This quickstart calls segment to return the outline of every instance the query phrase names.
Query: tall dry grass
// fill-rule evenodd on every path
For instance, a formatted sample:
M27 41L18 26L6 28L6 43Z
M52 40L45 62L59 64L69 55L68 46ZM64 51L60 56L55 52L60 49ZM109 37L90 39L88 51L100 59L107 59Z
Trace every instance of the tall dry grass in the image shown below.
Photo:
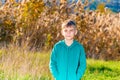
M49 57L48 53L50 52L29 52L24 50L17 47L16 48L14 47L10 47L12 48L5 50L7 49L1 49L0 52L0 79L3 80L19 80L17 79L24 80L44 80L44 78L48 79L49 80L53 79L52 78L50 74L48 66L49 62Z

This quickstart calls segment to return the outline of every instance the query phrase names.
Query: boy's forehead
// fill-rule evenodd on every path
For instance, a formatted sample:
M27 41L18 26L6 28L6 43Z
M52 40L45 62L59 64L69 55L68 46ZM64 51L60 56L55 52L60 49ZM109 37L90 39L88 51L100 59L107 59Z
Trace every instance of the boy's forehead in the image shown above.
M66 26L61 29L75 29L75 26L73 25L69 26Z
M71 26L66 26L62 27L62 29L67 28L75 28L73 29L77 28L73 25L69 25Z

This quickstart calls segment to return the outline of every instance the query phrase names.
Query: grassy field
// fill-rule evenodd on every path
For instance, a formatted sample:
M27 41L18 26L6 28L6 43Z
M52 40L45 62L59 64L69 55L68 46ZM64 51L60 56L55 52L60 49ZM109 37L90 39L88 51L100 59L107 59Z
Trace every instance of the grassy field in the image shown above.
M49 71L48 65L49 63L49 52L39 52L33 53L35 52L29 52L19 49L15 50L14 48L12 49L6 49L8 50L2 49L0 51L0 80L53 80L53 79ZM119 80L120 78L120 61L106 61L98 60L88 59L87 62L87 69L84 76L83 76L82 80Z

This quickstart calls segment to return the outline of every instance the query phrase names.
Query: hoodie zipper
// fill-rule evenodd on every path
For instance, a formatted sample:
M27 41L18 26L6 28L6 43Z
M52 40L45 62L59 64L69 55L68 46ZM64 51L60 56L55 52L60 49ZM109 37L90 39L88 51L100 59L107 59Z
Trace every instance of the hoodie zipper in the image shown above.
M67 47L67 71L66 76L66 80L68 80L68 66L69 62L68 64L69 52L69 47Z

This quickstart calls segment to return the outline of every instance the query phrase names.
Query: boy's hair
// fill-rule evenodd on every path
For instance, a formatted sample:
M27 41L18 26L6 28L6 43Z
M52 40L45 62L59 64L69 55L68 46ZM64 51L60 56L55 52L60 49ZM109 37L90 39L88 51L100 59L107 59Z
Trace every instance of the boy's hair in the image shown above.
M74 26L74 28L76 28L76 24L74 20L69 20L71 19L64 21L62 24L62 29L66 27L69 27Z

